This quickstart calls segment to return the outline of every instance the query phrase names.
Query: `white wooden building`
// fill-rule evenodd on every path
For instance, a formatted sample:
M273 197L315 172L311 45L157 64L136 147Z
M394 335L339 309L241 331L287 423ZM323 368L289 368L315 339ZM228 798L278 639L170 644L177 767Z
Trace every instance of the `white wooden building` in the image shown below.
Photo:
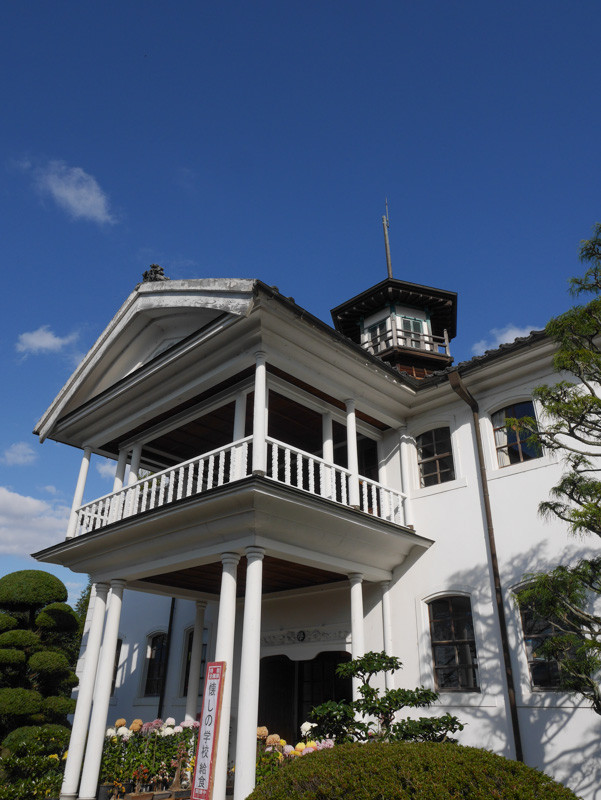
M395 686L429 685L441 694L434 712L450 711L467 724L459 741L525 760L568 784L587 800L601 797L598 747L601 719L576 698L558 690L556 665L533 658L532 647L543 632L530 617L523 621L512 597L524 574L582 554L595 544L573 540L559 522L542 522L536 508L560 476L561 464L554 455L536 451L507 433L502 420L531 411L533 387L551 379L552 343L540 332L453 368L450 350L456 323L456 294L389 278L334 309L332 328L259 280L165 280L153 269L130 295L36 427L38 435L83 449L67 539L35 555L39 560L91 574L95 589L86 628L73 735L61 799L94 799L106 718L195 717L206 659L228 663L214 798L224 800L227 763L236 763L235 800L243 800L254 786L255 730L260 723L294 741L310 708L323 699L349 697L353 687L334 677L335 665L349 656L384 649L405 663L393 679ZM111 457L117 462L113 493L81 505L91 456Z

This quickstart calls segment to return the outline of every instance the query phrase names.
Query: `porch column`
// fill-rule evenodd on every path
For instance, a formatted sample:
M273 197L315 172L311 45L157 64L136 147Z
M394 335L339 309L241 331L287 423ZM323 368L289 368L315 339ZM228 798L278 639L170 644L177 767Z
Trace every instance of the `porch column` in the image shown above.
M255 786L256 754L256 734L258 718L261 614L263 547L246 547L247 567L240 672L240 684L238 714L236 753L236 773L234 791L234 800L244 800L253 790Z
M252 468L253 474L265 475L267 467L267 451L266 442L267 420L267 395L266 372L266 354L259 350L255 355L256 360L254 394L253 427L253 441Z
M332 413L328 411L322 414L322 437L323 447L322 445L323 459L329 464L333 464L334 460L333 433L333 422ZM324 475L322 481L322 492L324 496L331 499L335 498L335 473L332 467L328 466L324 466Z
M67 529L66 538L72 538L75 534L77 523L77 509L81 506L90 462L91 452L91 446L84 447L80 469L72 503L71 511Z
M239 392L236 397L235 404L234 420L233 441L236 442L245 437L247 392ZM236 459L234 476L234 480L244 477L248 474L248 442L237 447L235 455Z
M125 580L112 580L106 624L97 672L93 706L88 733L88 738L79 793L79 800L95 800L102 755L108 709L109 705L122 602L123 591L125 584Z
M352 573L348 575L351 586L351 653L353 660L365 654L364 633L364 620L362 591L363 573ZM353 678L352 685L353 700L357 700L360 696L358 690L360 683L358 678Z
M381 582L382 595L381 599L382 607L383 637L383 644L385 653L390 656L393 655L392 634L390 603L390 594L389 596L390 584L389 580ZM385 689L394 689L394 673L390 672L385 672Z
M400 459L402 492L406 495L403 500L403 519L402 521L405 526L413 526L413 518L411 504L408 496L410 491L411 457L415 442L412 438L407 435L405 426L399 429L400 437Z
M355 399L349 399L345 401L346 409L347 452L349 476L349 505L355 508L360 508L360 499L358 473L358 457L355 408Z
M130 466L130 470L128 478L128 485L130 486L138 481L138 477L142 450L142 443L137 443L133 446Z
M212 800L225 800L228 763L228 753L231 707L232 680L236 604L236 580L237 566L240 559L239 555L235 553L224 553L221 557L223 567L219 606L215 660L225 662L226 666L222 701L220 727L219 727Z
M93 602L92 615L84 658L83 671L79 682L77 703L74 715L66 765L60 796L60 800L76 800L83 759L88 723L91 709L103 628L107 596L109 588L109 583L96 583L93 588L91 602Z
M125 447L119 451L119 455L113 485L113 492L119 491L123 486L124 477L127 463L128 451Z
M185 714L185 721L192 721L196 720L198 705L198 701L202 655L205 610L207 603L204 601L197 601L191 653Z

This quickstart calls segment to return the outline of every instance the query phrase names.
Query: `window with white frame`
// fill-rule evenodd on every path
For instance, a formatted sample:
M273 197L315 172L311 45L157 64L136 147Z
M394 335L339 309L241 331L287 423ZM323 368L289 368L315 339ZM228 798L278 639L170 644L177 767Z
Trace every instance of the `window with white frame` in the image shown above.
M424 432L416 437L418 464L420 479L420 487L425 487L440 484L455 479L455 474L451 442L451 433L449 427L440 427Z
M428 601L431 640L435 681L435 686L438 691L479 691L479 682L476 646L470 598L463 595L449 595Z
M507 426L506 420L512 418L518 420L529 418L535 419L534 407L532 401L520 401L512 404L498 410L492 414L492 421L498 465L502 467L535 459L542 455L541 445L529 443L530 432L524 430L520 430L515 426Z
M167 654L167 633L158 633L149 638L147 648L146 673L144 691L144 696L156 696L160 694L165 675Z

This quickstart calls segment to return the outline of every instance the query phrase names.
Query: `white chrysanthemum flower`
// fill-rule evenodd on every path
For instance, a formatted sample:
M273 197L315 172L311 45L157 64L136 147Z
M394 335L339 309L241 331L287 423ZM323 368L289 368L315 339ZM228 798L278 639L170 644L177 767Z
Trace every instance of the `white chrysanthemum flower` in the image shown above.
M177 733L181 732L184 730L182 726L180 725L178 725L174 727L174 732Z
M162 729L161 734L163 736L169 736L174 734L174 728L172 727L166 727Z
M116 735L116 730L113 728L107 728L105 736L108 737L112 737Z
M316 726L316 723L312 723L305 721L300 727L300 729L302 736L306 736L311 732L312 728Z
M166 727L171 727L175 726L175 719L172 717L170 717L166 719L164 725Z

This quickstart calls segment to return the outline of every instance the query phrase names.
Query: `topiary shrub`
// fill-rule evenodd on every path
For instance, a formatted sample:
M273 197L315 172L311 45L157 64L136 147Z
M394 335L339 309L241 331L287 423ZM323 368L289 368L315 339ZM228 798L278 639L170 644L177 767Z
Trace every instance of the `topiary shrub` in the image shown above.
M17 729L8 735L2 744L8 754L2 756L2 767L4 780L0 785L0 800L32 800L36 798L58 797L62 783L64 768L64 760L69 740L69 731L57 725Z
M64 654L50 651L42 651L33 654L29 659L28 664L31 671L43 676L60 676L68 674L70 670L69 662L67 658Z
M64 726L56 724L50 724L41 726L25 726L17 728L10 732L4 739L1 744L2 749L13 755L19 747L28 750L32 746L37 747L39 742L43 742L49 748L47 752L52 752L51 748L56 745L62 747L68 745L70 737L70 730Z
M0 612L0 633L17 628L19 623L16 618L4 612Z
M15 666L24 664L26 659L25 653L21 650L6 648L2 648L0 651L0 667L7 666Z
M39 637L34 631L20 629L10 630L0 634L0 648L9 647L14 647L34 649L41 647L41 642Z
M37 627L46 631L51 631L63 633L66 632L72 633L78 630L80 625L80 621L78 616L72 608L67 603L51 603L42 609L35 619L35 623Z
M26 716L40 712L42 705L42 695L36 691L22 688L4 688L0 690L0 716L16 716L21 717Z
M449 743L378 742L365 744L353 743L340 745L314 753L307 757L299 757L273 775L268 777L248 796L247 800L383 800L490 800L496 798L513 800L576 800L575 794L546 775L522 764L485 751Z
M43 710L50 719L63 719L70 714L74 713L77 700L62 696L50 696L43 699Z
M68 596L66 588L60 579L49 573L39 570L23 570L8 574L0 579L0 607L6 609L14 611L27 611L38 610L50 603L65 602Z

